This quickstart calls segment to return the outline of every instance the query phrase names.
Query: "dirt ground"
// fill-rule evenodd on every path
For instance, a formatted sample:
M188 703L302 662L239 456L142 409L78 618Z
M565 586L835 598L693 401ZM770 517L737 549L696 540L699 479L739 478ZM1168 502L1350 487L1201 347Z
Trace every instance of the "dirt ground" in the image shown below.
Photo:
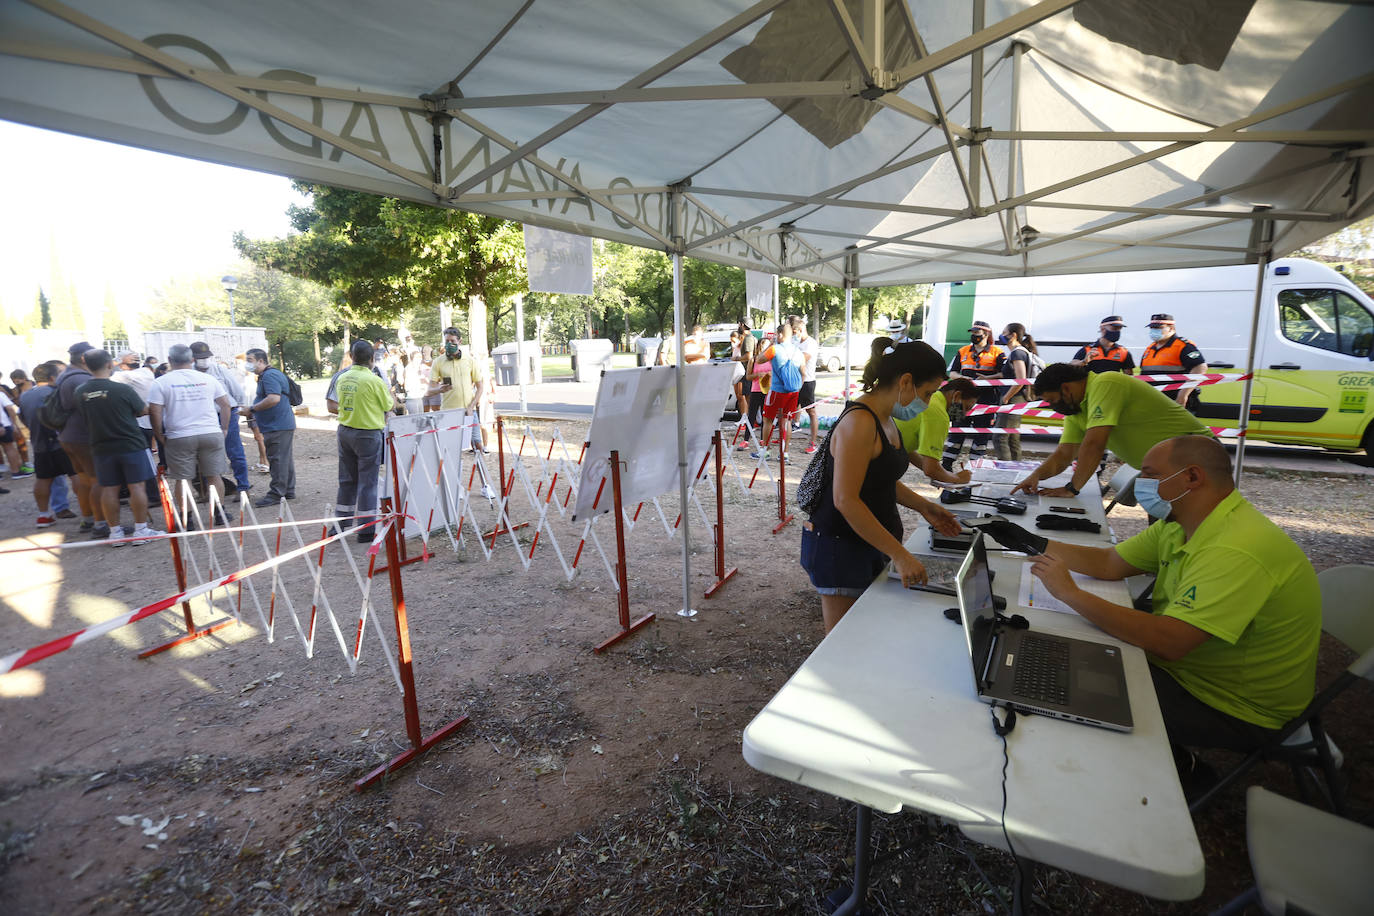
M680 618L680 547L647 508L628 538L632 614L656 612L657 621L600 657L590 649L617 629L614 592L594 546L586 545L580 577L568 583L545 538L526 572L509 540L500 538L490 562L472 545L455 554L444 538L434 538L435 557L402 570L424 733L467 714L469 722L419 760L365 793L353 793L352 781L408 747L400 693L369 623L357 674L350 674L339 647L357 625L360 592L339 547L326 552L323 578L342 636L321 621L312 659L279 599L274 643L267 640L245 588L243 623L143 661L135 653L179 635L180 613L165 612L0 679L0 911L7 913L815 913L825 892L843 881L851 864L852 806L751 770L740 755L740 732L822 638L818 601L797 564L798 523L774 537L775 500L762 479L749 495L727 483L727 562L741 571L713 600L699 599L712 580L710 544L694 516L694 619ZM167 543L23 553L0 557L0 654L21 650L175 592ZM878 818L872 913L983 913L1003 910L1011 871L1009 858L932 821L909 815ZM1374 560L1371 480L1268 473L1246 475L1246 495L1302 543L1317 568ZM1186 904L1164 904L1053 869L1037 869L1034 893L1054 912L1192 913L1209 911L1251 882L1244 844L1243 787L1197 818L1209 872L1204 897ZM1369 684L1361 684L1332 708L1329 727L1344 752L1354 816L1374 824L1374 731ZM333 433L315 428L297 433L298 517L318 517L333 497ZM26 481L0 500L0 551L76 538L73 521L39 534ZM314 591L306 563L294 560L282 575L298 614L308 615ZM1350 661L1329 640L1323 645L1320 684ZM372 595L392 647L394 630L384 576ZM1123 537L1143 527L1143 512L1117 509L1110 518ZM1288 793L1296 790L1287 771L1270 766L1253 779ZM559 519L553 530L570 562L580 529ZM579 444L586 428L563 422L564 439ZM793 443L792 488L807 456ZM672 493L661 501L670 523L678 509ZM272 577L254 579L265 606ZM607 551L613 548L613 528L598 524ZM205 548L191 547L206 575ZM516 520L531 514L517 498Z

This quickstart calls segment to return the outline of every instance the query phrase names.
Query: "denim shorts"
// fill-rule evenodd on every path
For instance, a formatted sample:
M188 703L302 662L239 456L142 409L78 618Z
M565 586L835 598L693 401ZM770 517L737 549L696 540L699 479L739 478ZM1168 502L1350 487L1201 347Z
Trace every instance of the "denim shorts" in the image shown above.
M819 594L849 597L860 597L889 562L887 556L864 541L820 533L805 526L802 531L801 552L801 564L808 574L813 585Z

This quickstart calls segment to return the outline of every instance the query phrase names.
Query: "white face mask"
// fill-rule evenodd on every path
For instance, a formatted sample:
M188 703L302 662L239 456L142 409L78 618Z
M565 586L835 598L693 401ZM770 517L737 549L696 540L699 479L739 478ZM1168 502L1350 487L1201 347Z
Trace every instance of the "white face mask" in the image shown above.
M200 370L207 370L211 364L211 360L207 358L203 359L198 359L194 360L195 367Z

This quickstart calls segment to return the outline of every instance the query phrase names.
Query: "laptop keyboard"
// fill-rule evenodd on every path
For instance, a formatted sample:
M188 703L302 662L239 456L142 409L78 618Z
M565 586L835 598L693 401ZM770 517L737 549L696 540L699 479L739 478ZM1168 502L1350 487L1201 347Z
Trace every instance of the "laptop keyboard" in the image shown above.
M1069 646L1063 642L1026 634L1021 641L1015 662L1013 684L1015 693L1024 698L1060 705L1068 705L1068 682Z

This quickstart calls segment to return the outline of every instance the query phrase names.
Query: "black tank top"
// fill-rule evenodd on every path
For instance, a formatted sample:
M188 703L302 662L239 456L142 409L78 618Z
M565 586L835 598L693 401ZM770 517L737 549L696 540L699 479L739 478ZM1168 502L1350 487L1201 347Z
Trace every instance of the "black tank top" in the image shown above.
M876 413L862 403L851 401L846 404L836 426L855 408L867 411L874 417L877 435L883 446L879 455L870 461L859 491L860 498L886 530L898 540L902 540L903 529L896 502L896 484L904 474L909 463L907 454L900 445L892 446ZM821 491L819 504L811 517L812 524L819 533L868 543L849 524L833 503L833 475L826 475L832 479L827 479Z

